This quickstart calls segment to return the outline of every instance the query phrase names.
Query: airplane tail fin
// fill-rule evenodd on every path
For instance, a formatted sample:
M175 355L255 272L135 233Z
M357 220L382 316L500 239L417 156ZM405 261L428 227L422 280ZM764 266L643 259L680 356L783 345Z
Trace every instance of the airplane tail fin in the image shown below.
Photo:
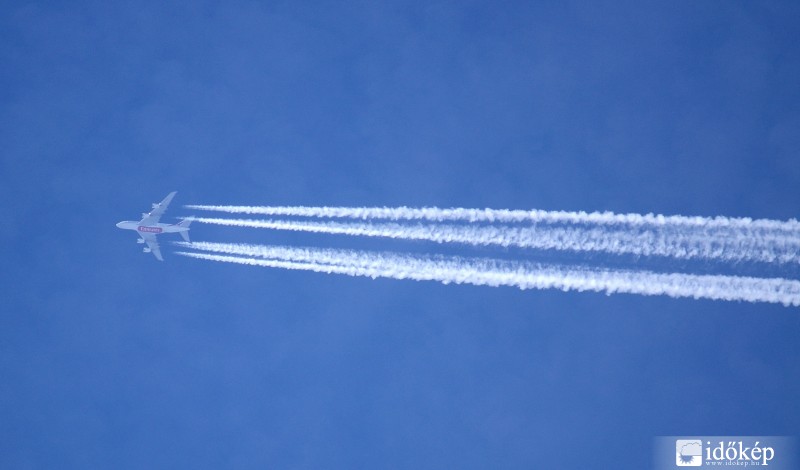
M187 228L187 230L179 232L182 237L186 242L190 242L190 240L188 232L189 227L192 221L194 220L193 217L187 217L177 224L178 226Z

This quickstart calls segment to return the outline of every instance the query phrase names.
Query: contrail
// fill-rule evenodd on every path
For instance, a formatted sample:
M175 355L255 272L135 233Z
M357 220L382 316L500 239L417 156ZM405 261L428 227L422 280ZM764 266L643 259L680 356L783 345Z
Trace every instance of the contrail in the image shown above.
M407 220L486 222L514 223L518 222L588 224L642 226L667 226L690 227L705 229L728 229L733 228L753 230L768 230L793 233L796 237L800 232L800 223L795 219L783 221L766 219L734 218L721 216L711 217L647 214L619 214L610 212L556 211L534 210L483 209L425 207L421 208L397 207L341 207L263 206L204 205L186 205L190 209L234 213L285 216L336 218Z
M686 297L698 299L780 303L786 306L800 306L800 281L783 279L673 273L663 274L654 272L583 268L486 259L464 258L449 256L426 257L361 251L211 243L198 242L192 243L178 242L181 247L226 254L222 255L190 252L178 252L182 255L201 259L261 266L344 274L352 276L383 277L397 279L432 280L449 283L543 289L550 288L569 290L650 295L665 295L677 298Z
M754 261L770 263L800 263L800 240L777 236L732 233L727 235L700 233L693 230L676 230L668 231L653 229L619 230L613 227L593 226L562 226L540 225L528 227L490 225L490 226L431 224L366 223L325 221L263 220L208 218L194 218L194 221L203 223L220 225L360 236L379 237L413 240L425 240L440 243L459 243L475 245L565 250L579 252L603 252L618 255L659 256L680 259L713 259L725 261Z

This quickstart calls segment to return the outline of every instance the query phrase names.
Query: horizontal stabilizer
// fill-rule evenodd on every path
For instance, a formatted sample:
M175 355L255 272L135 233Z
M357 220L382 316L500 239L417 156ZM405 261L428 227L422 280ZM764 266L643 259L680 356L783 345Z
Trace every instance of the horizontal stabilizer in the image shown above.
M191 223L194 219L194 217L186 217L177 224L178 226L186 228L187 230L179 232L184 240L187 242L190 242L188 231Z

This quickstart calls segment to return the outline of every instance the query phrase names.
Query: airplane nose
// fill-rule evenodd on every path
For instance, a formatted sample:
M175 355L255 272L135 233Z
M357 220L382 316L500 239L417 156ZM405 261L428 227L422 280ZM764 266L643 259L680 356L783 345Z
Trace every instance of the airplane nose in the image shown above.
M123 222L120 222L116 224L116 227L121 228L121 226Z

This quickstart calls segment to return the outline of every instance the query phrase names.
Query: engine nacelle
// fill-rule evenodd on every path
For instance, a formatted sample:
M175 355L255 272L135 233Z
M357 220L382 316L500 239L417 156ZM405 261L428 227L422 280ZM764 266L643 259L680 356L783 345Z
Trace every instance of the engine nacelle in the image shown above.
M159 207L160 207L160 203L152 203L152 208L155 209Z
M143 252L146 253L150 253L151 251L152 250L148 247L144 247L146 248L143 248Z
M137 239L137 243L140 244L146 243L145 242L145 240L140 238L141 239Z
M149 213L142 213L142 218L145 218L149 216Z

